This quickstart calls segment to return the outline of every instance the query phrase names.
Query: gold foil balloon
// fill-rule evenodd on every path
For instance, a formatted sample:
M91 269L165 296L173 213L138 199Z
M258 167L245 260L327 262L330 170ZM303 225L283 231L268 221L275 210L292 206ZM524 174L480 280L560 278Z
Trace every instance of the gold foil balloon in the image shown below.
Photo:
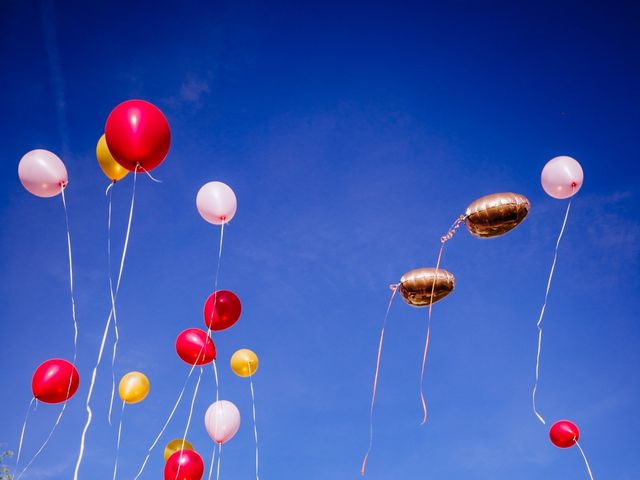
M150 383L147 377L141 372L134 371L128 373L123 376L119 384L119 395L122 400L128 404L135 404L145 399L149 393L150 387Z
M122 167L113 157L108 148L104 133L98 141L96 148L96 157L101 168L107 177L113 181L119 180L125 177L130 172L126 168Z
M183 444L183 439L172 439L166 446L164 450L164 458L165 462L176 452L183 450L194 450L192 444L186 440L184 440L184 447Z
M400 280L399 289L402 296L406 303L412 306L419 307L427 306L440 300L452 292L455 286L455 277L449 272L440 268L436 272L436 268L421 268L412 270L404 274Z
M241 377L247 377L256 373L259 365L259 361L257 355L252 351L248 349L240 349L233 354L230 362L231 368L235 374Z
M481 238L488 238L500 236L505 234L514 228L524 220L528 213L530 208L530 203L526 197L522 195L514 193L497 193L482 197L470 204L465 213L465 224L470 233L476 237Z

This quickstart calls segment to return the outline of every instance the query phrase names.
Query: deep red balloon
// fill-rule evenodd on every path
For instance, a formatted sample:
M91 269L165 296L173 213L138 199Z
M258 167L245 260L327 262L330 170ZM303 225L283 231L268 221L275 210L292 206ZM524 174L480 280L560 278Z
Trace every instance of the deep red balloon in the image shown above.
M117 162L130 171L134 171L138 164L148 171L158 166L165 158L169 150L171 139L169 124L163 113L154 104L141 100L128 100L115 107L108 117L105 126L105 136L109 151Z
M576 444L579 438L579 429L575 424L567 420L562 420L553 424L549 431L550 439L554 445L560 448L569 448Z
M210 295L206 301L204 307L204 319L205 323L211 330L218 331L226 329L232 326L239 318L241 314L241 302L237 295L230 291L226 290L220 290Z
M32 389L34 397L39 401L52 404L64 402L75 394L79 386L79 375L77 370L72 364L65 360L61 359L50 359L41 364L35 371L32 380Z
M216 351L215 346L212 340L205 331L195 328L190 328L180 333L176 340L176 350L180 358L187 363L191 365L206 365L216 359Z
M199 454L192 450L185 450L181 451L177 451L170 456L165 465L164 472L164 480L201 480L204 472L204 464L202 459Z

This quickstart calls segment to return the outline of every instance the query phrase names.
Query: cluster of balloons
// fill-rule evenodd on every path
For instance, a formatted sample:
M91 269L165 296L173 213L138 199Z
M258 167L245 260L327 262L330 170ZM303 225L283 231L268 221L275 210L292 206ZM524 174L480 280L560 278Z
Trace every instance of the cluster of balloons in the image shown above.
M479 198L470 204L463 215L459 216L450 229L441 239L441 246L435 268L418 268L405 273L398 284L391 285L392 293L380 337L371 404L371 423L373 414L385 324L394 296L398 291L407 305L415 307L429 307L429 312L421 375L423 375L430 334L431 309L433 304L449 295L455 289L455 277L449 272L439 267L445 243L454 236L462 222L472 236L479 238L492 238L504 235L519 225L527 216L530 210L530 202L524 195L513 193L496 193ZM570 198L580 190L583 182L583 172L579 163L573 158L566 156L552 158L544 167L541 176L541 181L544 191L554 198L561 199ZM550 437L555 446L566 448L576 444L579 436L577 427L569 421L560 421L551 426ZM367 459L372 445L372 433L371 432L369 446L363 461L361 472L364 476ZM424 412L423 424L426 420L426 405L421 391L421 396ZM535 410L535 388L534 390L534 412ZM550 276L548 285L552 284Z

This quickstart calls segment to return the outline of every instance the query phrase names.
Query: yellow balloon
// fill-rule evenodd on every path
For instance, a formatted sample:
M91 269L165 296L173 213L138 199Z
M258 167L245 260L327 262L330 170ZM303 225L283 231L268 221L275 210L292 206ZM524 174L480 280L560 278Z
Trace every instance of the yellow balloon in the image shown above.
M257 355L252 351L248 349L240 349L233 354L230 362L231 368L235 374L241 377L247 377L254 374L258 370L259 362Z
M164 452L164 457L165 463L169 458L170 456L176 452L181 450L183 439L172 439L166 446ZM184 446L182 450L194 450L192 444L186 440L184 440Z
M130 172L126 168L122 167L113 157L108 148L104 133L98 141L96 148L96 156L101 168L107 177L113 181L119 180L125 177Z
M119 394L121 399L128 404L135 404L145 399L149 393L150 387L150 383L147 377L142 372L133 371L124 375L120 381L119 386Z

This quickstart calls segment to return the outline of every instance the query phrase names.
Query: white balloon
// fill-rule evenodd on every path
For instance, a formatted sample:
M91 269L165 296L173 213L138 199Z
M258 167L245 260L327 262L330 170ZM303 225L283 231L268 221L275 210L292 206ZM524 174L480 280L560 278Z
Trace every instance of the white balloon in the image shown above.
M197 195L196 202L197 209L202 217L208 222L217 225L221 225L229 222L235 215L237 208L237 200L234 192L229 186L221 182L215 181L207 183L201 187Z
M31 193L37 196L46 198L55 196L61 193L62 189L68 182L68 177L66 167L60 158L52 152L42 149L35 149L25 154L21 159L18 166L18 175L23 186Z
M580 189L583 182L583 171L578 161L568 156L559 156L550 160L543 169L541 176L541 181L543 188L547 194L556 199L564 199L574 196Z
M238 409L232 402L225 400L220 400L210 405L205 414L205 427L210 437L218 444L223 444L230 440L238 431L240 424L240 413Z

